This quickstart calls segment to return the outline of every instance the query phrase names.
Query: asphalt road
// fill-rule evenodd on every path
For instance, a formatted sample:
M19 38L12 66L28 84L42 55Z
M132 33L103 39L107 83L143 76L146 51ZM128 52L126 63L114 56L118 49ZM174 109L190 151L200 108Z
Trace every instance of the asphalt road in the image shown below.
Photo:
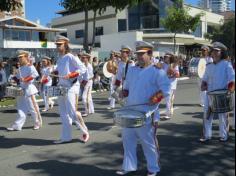
M87 125L90 130L91 138L89 142L84 145L79 139L81 132L74 127L73 130L73 142L68 144L58 145L54 145L53 141L59 138L60 130L61 126L57 108L56 106L53 110L43 114L44 126L40 131L32 131L32 118L28 118L23 130L20 132L7 132L5 127L9 127L15 119L17 111L11 108L0 109L0 176L115 176L115 171L121 168L123 151L121 137L121 129L113 125L112 115L114 111L105 110L108 104L107 96L107 92L94 94L94 98L96 114L85 119ZM230 132L230 141L226 143L220 143L218 140L218 120L214 120L214 139L208 144L201 144L197 141L201 135L202 123L202 108L198 106L198 92L196 80L179 81L175 107L175 113L173 118L168 121L161 121L158 132L158 136L161 152L161 172L158 176L235 176L235 132ZM139 170L134 176L144 176L146 171L146 166L144 157L140 145L138 148ZM160 111L164 110L163 104Z

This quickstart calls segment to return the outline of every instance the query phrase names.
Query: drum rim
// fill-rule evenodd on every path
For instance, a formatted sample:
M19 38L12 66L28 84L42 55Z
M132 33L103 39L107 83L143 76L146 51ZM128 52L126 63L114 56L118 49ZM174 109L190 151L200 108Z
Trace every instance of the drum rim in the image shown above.
M216 90L207 92L208 95L214 95L210 93L212 93L216 91L226 91L227 95L228 94L230 93L228 89L218 89ZM216 93L215 95L217 95Z

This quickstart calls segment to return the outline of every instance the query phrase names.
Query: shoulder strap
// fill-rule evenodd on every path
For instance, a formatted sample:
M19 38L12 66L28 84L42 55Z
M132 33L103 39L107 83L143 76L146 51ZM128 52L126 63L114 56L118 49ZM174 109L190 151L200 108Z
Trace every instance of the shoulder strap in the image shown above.
M124 80L126 80L127 72L128 72L129 60L126 64L125 71L125 75Z

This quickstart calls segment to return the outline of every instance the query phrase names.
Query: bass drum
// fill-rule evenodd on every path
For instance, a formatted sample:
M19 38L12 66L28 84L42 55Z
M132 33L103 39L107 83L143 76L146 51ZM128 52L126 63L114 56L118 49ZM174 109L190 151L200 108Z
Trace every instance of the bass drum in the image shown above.
M102 62L97 66L96 71L96 73L100 76L100 80L104 88L108 90L110 89L110 78L107 78L104 74L103 69L106 62Z

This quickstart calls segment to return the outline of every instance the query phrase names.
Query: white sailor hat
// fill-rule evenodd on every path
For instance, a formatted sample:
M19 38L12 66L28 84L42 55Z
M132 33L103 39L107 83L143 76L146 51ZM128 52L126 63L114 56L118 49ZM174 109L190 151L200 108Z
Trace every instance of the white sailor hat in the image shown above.
M212 42L212 47L214 50L218 50L221 51L219 50L227 51L228 49L223 43L219 42L215 42L213 44Z
M52 59L51 58L47 56L43 56L42 59L45 59L51 61Z
M121 47L121 51L128 51L129 52L133 50L127 45L122 45Z
M145 53L149 51L154 49L154 46L150 43L143 41L137 41L136 44L136 53Z
M27 56L31 55L30 54L30 52L23 50L19 50L15 53L17 53L17 56L18 58L26 55Z
M81 55L81 57L92 57L92 55L88 53L84 52L82 52Z
M174 53L170 52L166 52L164 56L165 57L169 57L174 56Z
M206 50L210 51L210 49L207 45L203 45L201 48L201 50Z
M55 44L59 44L67 42L68 43L70 41L69 38L66 37L61 35L57 35L55 40Z

